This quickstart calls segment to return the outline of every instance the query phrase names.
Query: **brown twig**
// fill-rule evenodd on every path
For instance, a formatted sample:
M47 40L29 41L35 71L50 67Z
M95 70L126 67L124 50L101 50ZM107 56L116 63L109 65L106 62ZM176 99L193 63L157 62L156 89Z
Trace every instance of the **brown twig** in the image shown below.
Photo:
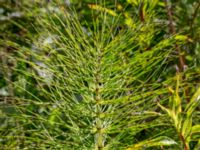
M180 134L180 138L183 143L184 147L184 150L189 150L189 148L185 140L185 139L182 134Z
M175 33L176 35L176 30L174 24L173 25L174 20L173 22L173 17L171 8L168 3L168 0L164 0L165 5L166 9L169 22L169 28L170 34L174 35ZM184 70L185 64L185 60L183 54L182 56L181 51L179 45L175 44L175 48L179 56L179 65L177 71L177 73L185 71ZM184 150L189 150L188 144L187 144L183 135L182 134L181 132L179 135L180 139L182 142L184 146ZM187 87L185 90L184 90L186 94L187 100L189 103L188 98L189 92Z
M173 19L172 11L168 3L168 0L164 0L166 9L167 10L167 14L169 22L169 30L172 35L176 34L176 30L174 25L173 22L174 22ZM175 47L177 54L178 52L179 60L179 64L178 66L177 73L185 71L184 70L186 65L185 62L185 58L183 54L181 54L180 46L176 44L175 43ZM185 91L186 99L189 104L190 99L189 94L189 89L187 88L183 91ZM185 78L184 76L183 79Z
M174 25L173 22L174 22L173 19L172 11L168 3L168 0L164 0L166 9L167 10L167 14L169 22L169 30L172 35L176 34L176 30ZM177 71L177 72L181 71L180 72L184 71L185 65L186 67L185 63L185 59L183 55L182 56L181 51L179 45L178 46L176 43L175 48L179 56L179 67Z
M145 17L144 10L143 6L144 8L144 2L142 1L139 7L139 12L140 20L141 22L145 22Z

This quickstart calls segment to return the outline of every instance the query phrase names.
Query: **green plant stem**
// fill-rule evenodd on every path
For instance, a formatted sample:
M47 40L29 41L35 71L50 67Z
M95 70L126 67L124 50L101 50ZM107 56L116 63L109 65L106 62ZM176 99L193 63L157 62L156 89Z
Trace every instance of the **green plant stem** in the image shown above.
M100 100L101 102L100 86L101 82L100 81L100 75L101 69L100 71L101 63L101 50L99 50L97 58L96 70L95 77L95 98L96 104L95 108L96 114L96 131L97 129L95 137L96 138L96 142L95 149L99 150L103 150L104 145L104 141L103 126L103 122L100 116L102 112L101 113L101 109Z

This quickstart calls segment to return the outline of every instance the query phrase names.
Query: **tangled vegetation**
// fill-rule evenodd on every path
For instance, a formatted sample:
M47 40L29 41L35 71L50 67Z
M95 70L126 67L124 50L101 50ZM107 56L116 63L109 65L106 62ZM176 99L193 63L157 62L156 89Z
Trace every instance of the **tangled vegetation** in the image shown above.
M45 1L33 0L6 0L0 2L0 19L1 23L0 42L0 123L0 150L34 149L83 150L185 150L200 150L200 144L200 10L200 2L193 0L183 0L177 1L171 0L118 0L112 1L98 0L49 0Z

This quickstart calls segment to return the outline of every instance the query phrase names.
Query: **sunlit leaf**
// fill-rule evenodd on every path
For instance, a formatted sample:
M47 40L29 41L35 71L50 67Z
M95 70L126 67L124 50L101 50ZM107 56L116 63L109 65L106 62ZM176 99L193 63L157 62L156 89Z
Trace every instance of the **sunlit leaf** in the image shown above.
M200 88L197 89L197 90L190 101L188 105L187 103L186 111L187 113L187 117L191 117L193 113L197 106L199 106L200 102Z
M175 141L167 137L159 137L157 138L149 140L146 140L136 144L126 150L137 150L144 149L149 147L158 146L169 146L177 144Z
M191 134L192 132L192 134L195 133L199 133L200 131L200 125L199 124L197 125L192 126Z
M110 9L103 7L99 5L93 4L88 4L88 7L92 9L100 11L105 12L111 15L112 16L117 16L117 13L114 11Z

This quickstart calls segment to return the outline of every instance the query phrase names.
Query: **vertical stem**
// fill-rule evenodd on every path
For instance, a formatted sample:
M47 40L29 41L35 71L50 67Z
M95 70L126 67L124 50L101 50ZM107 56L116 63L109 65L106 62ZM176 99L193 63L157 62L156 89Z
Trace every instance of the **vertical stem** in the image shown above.
M176 34L176 30L174 25L173 22L174 22L173 19L172 11L168 3L168 0L164 0L166 9L167 10L167 14L169 22L169 30L172 35ZM175 48L177 53L179 57L179 63L177 71L177 73L182 72L184 71L186 64L185 65L185 60L184 55L181 54L180 46L176 44L175 43ZM187 88L183 91L185 91L186 99L186 100L189 104L190 99L189 96L189 89ZM184 80L184 77L183 78Z
M97 150L103 150L104 146L104 135L102 131L103 131L103 121L100 116L102 112L102 109L100 104L101 98L100 87L101 81L100 76L101 68L100 70L101 64L101 50L99 50L97 58L96 72L95 75L95 103L96 101L95 111L96 115L95 124L97 130L95 135L95 139L96 143L95 148Z
M168 0L164 0L165 5L167 12L167 14L169 22L169 30L172 35L176 34L176 30L174 25L173 22L174 22L173 20L172 11L168 3ZM179 73L179 71L182 72L184 71L185 64L185 60L183 54L182 56L181 51L179 45L177 45L176 43L175 48L179 56L179 69L178 67L177 73ZM184 135L183 137L182 133L179 134L180 139L182 142L184 146L184 150L189 150L189 147L185 140ZM188 91L188 89L186 89L185 92L187 97L188 97L187 94L189 94Z
M173 23L174 22L173 20L172 11L168 3L168 0L164 0L166 9L167 10L167 14L169 22L169 30L172 35L176 34L176 31L175 27ZM180 72L184 71L185 64L185 60L183 54L182 56L181 51L179 45L178 46L176 43L175 48L179 56L179 70L177 70L177 72L180 71Z
M144 2L143 1L140 3L139 10L140 21L144 23L145 22L145 18L144 7Z
M180 134L180 138L184 146L184 150L189 150L189 147L185 140L185 139L182 134Z

